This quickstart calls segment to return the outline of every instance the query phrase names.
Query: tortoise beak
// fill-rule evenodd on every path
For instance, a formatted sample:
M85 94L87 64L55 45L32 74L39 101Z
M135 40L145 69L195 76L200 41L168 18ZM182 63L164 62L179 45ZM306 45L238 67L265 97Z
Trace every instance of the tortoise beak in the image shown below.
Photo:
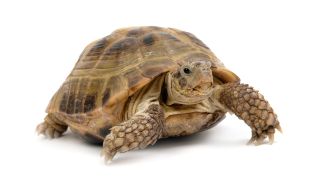
M213 68L212 71L213 77L217 79L223 83L223 84L228 83L235 82L239 82L240 80L240 78L235 74L231 71L225 68L221 67L217 68Z

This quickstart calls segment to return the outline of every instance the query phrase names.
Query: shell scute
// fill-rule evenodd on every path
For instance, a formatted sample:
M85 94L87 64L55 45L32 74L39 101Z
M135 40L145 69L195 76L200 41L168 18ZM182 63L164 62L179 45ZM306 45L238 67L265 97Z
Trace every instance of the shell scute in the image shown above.
M166 59L162 59L158 60L151 60L147 62L145 62L139 66L139 67L142 72L142 74L143 76L151 79L159 75L164 72L172 70L171 68L175 68L176 64L172 60Z
M136 39L135 38L127 37L128 38L124 38L113 44L104 54L107 55L120 54L121 52L128 51L134 51L139 48L139 44L138 44Z

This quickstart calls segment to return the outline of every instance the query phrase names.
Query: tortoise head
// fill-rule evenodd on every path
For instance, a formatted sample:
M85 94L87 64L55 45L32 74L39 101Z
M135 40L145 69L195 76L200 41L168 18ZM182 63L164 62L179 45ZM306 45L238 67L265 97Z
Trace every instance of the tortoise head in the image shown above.
M211 61L199 61L187 62L180 66L177 70L167 74L166 80L168 99L167 103L170 105L174 103L179 104L183 104L187 105L194 104L198 103L212 95L215 87L222 84L226 83L239 81L239 78L232 72L223 67L213 67Z

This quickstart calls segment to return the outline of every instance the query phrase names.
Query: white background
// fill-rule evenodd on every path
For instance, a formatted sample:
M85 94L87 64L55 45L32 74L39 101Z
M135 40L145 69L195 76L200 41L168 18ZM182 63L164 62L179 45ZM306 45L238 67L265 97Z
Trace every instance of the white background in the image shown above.
M138 182L269 182L319 182L320 153L319 148L319 81L320 77L318 64L320 60L320 5L315 1L272 1L211 1L207 0L185 1L180 0L141 1L137 0L127 1L116 0L108 1L37 1L33 0L23 1L0 1L0 102L1 120L0 143L0 182ZM229 116L215 128L191 137L175 139L162 140L152 147L118 155L111 165L105 165L100 155L101 147L89 145L69 132L58 140L49 140L37 136L34 131L45 115L44 111L51 97L69 73L82 50L89 42L107 35L117 28L138 25L153 25L179 28L193 33L207 44L226 65L241 77L243 82L248 83L261 91L270 102L278 114L284 134L276 134L275 145L251 146L244 145L250 137L250 130L244 123L233 116Z

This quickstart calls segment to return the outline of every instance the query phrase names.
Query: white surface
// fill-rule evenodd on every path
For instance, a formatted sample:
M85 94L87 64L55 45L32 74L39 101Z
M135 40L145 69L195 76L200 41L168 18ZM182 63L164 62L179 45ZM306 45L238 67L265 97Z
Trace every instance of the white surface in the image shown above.
M219 1L156 1L50 1L12 1L0 1L0 49L1 69L0 73L1 91L0 97L1 127L0 182L139 182L260 182L319 182L320 153L319 148L319 69L318 64L320 60L320 7L316 1ZM249 83L261 91L270 102L278 114L284 133L276 135L276 144L256 147L244 145L250 137L250 130L244 123L233 116L229 116L216 128L191 137L161 141L151 148L118 155L110 166L105 165L99 155L101 148L89 145L69 133L57 140L47 140L34 134L35 126L45 117L44 110L50 98L67 76L85 45L94 40L104 36L117 28L132 25L153 25L179 28L193 33L206 43L228 67L239 75L243 82Z

